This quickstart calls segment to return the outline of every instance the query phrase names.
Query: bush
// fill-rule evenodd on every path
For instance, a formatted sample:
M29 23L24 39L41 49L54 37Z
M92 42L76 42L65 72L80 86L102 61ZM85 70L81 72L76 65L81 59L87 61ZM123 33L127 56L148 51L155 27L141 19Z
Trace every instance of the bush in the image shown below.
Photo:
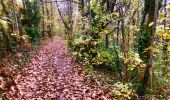
M112 95L113 95L115 99L122 100L128 100L132 99L133 95L134 97L134 92L131 88L131 85L127 83L124 83L118 82L113 85Z
M116 53L114 48L113 47L109 48L105 48L105 46L100 42L97 41L99 40L95 40L88 38L90 39L83 39L83 36L82 38L76 39L72 41L71 45L71 49L73 52L73 53L77 58L79 60L83 62L84 66L87 66L103 68L106 69L114 71L112 72L120 73L121 68L120 67L120 59Z
M39 31L38 27L33 27L35 28L31 27L25 27L26 32L27 34L30 38L33 44L37 44L38 46L40 37L39 35Z

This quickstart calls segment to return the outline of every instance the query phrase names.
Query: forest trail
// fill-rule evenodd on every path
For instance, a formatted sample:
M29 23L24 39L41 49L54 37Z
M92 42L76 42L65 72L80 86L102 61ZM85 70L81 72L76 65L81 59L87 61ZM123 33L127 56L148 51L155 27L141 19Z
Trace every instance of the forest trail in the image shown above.
M98 100L111 100L111 99L110 93L107 87L103 87L98 85L92 85L88 76L85 76L83 69L76 63L75 64L74 58L71 54L67 49L67 45L65 41L59 37L56 37L56 38L45 43L43 45L38 51L31 59L28 65L23 69L21 74L17 76L16 81L18 87L20 92L18 98L15 99L20 100L91 100L93 99Z

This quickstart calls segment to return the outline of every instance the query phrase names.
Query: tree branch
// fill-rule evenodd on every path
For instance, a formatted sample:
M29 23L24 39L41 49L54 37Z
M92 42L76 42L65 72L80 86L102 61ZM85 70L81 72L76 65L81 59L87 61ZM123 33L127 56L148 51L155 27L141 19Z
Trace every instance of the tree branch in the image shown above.
M57 7L57 9L62 20L65 26L69 31L70 29L67 25L67 24L64 19L58 6L58 3L56 1Z

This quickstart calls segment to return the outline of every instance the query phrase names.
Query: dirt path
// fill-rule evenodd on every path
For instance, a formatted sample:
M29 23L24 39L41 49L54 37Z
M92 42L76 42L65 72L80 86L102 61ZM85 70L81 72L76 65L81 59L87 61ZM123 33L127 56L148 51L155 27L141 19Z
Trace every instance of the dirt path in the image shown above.
M101 86L95 85L91 85L87 76L84 75L84 71L74 62L73 58L67 49L66 45L64 40L58 37L56 37L53 41L46 43L33 57L30 61L30 63L23 69L22 74L18 75L16 80L17 84L18 87L20 91L19 96L16 100L93 100L91 99L100 100L109 100L111 99L107 89L103 89Z

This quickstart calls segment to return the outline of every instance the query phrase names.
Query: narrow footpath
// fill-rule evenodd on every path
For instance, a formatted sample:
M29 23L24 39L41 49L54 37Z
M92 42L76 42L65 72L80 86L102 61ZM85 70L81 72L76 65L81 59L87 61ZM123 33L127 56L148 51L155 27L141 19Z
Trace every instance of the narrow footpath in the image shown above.
M22 71L21 74L19 74L15 80L19 89L19 94L18 98L15 99L18 100L112 100L111 95L108 88L106 87L100 86L96 84L91 84L90 80L91 80L89 76L84 75L84 70L76 63L74 58L68 50L67 47L66 41L59 37L57 37L55 38L49 42L43 44L43 45L35 55L33 55L28 65L25 66Z

